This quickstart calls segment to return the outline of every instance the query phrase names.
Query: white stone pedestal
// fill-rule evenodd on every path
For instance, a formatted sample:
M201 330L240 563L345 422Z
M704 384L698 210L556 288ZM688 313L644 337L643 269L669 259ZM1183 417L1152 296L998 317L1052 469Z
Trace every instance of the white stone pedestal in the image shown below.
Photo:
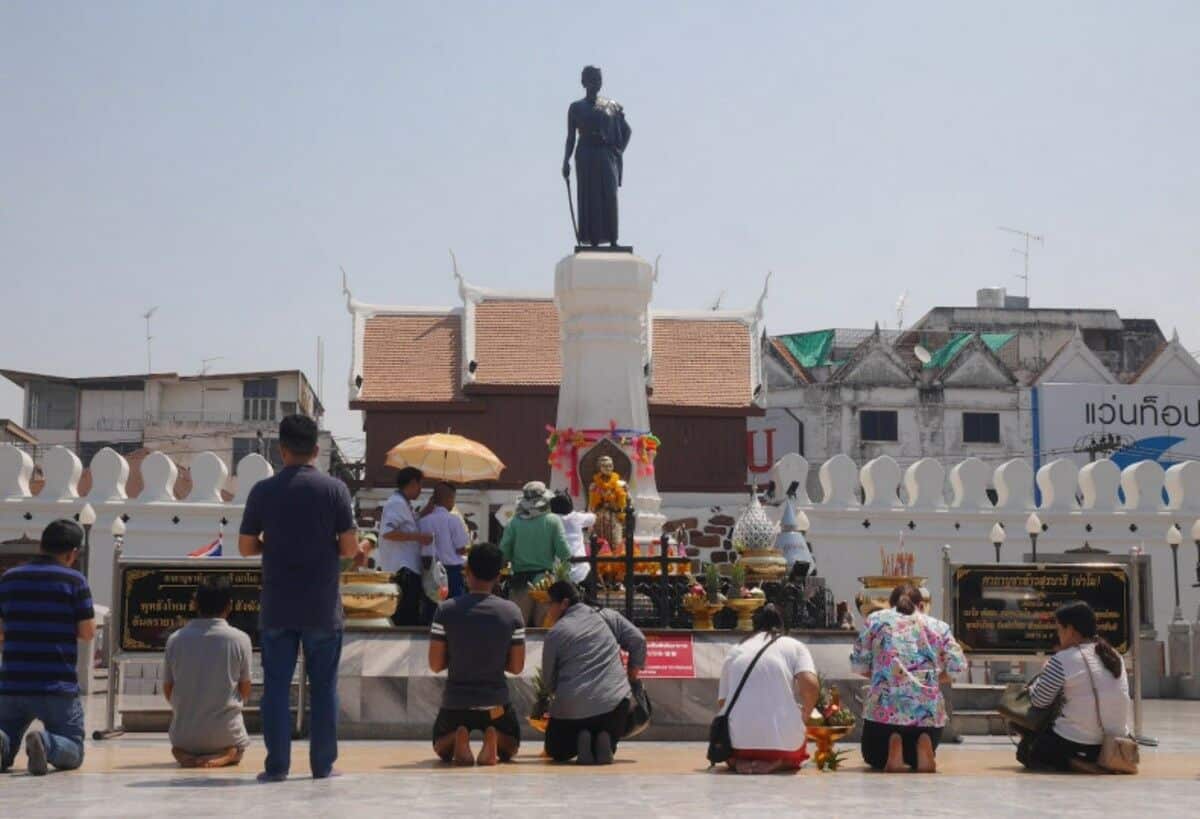
M562 379L559 394L556 425L559 429L607 429L613 421L618 428L649 431L646 367L650 357L648 332L653 280L653 265L630 253L581 252L562 259L555 269L555 295L562 335ZM658 541L665 520L654 476L625 475L637 514L636 542ZM569 476L555 469L551 485L557 489L570 489ZM574 498L578 508L585 508L589 476L581 476L581 497ZM633 453L623 446L623 450L633 463Z

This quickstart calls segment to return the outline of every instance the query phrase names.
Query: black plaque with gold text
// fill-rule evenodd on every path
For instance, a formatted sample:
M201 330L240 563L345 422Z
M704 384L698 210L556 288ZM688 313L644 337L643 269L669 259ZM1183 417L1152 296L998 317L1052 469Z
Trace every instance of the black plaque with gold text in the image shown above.
M254 563L245 567L211 566L203 559L196 559L193 565L120 565L120 623L118 647L121 652L164 652L168 637L195 615L193 597L201 577L207 574L225 574L230 576L233 587L233 610L229 618L231 625L248 633L255 648L259 648L259 621L261 578L261 567Z
M954 634L965 651L983 654L1006 655L1032 655L1049 653L1056 649L1056 631L1053 613L1060 605L1077 600L1087 602L1096 611L1099 634L1122 653L1129 650L1133 625L1130 613L1130 589L1126 566L1118 564L1067 564L1009 565L982 564L951 566Z

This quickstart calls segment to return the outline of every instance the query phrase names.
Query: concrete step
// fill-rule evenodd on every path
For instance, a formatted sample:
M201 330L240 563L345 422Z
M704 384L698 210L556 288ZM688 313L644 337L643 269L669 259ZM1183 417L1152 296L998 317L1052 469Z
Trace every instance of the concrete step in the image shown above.
M962 736L972 736L1007 735L1008 731L1005 722L999 713L993 710L966 710L955 710L951 722L951 728L952 732Z
M952 706L955 711L994 711L998 705L1005 689L1005 685L967 684L954 683L950 695Z

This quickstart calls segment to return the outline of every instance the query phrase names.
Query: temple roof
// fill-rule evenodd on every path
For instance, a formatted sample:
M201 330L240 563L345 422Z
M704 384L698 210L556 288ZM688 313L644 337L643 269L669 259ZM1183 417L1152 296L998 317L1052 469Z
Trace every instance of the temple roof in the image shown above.
M560 329L557 309L550 296L503 294L462 285L463 307L413 308L369 305L347 298L355 326L355 354L352 368L351 405L359 410L383 404L441 404L468 400L471 394L506 390L554 390L561 381ZM758 334L759 317L755 311L651 311L650 345L650 404L654 407L731 410L754 407L760 388Z

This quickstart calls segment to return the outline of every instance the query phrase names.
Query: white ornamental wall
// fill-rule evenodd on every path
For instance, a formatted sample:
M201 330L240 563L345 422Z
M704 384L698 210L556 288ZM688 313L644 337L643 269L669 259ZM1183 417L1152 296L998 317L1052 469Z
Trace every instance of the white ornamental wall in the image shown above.
M50 520L75 516L89 503L98 515L90 539L89 577L96 603L111 604L113 538L110 532L115 518L124 518L126 529L124 548L127 555L178 557L212 542L223 531L226 556L236 556L236 538L247 493L254 484L273 473L269 463L259 455L251 454L239 463L238 493L231 502L223 502L220 491L229 475L223 460L209 451L190 458L191 491L184 500L176 500L173 490L179 470L174 462L164 453L151 453L141 464L144 488L136 498L129 498L125 490L130 468L124 458L108 447L99 451L91 461L92 487L85 498L77 492L83 466L76 454L64 447L54 447L45 454L42 464L45 485L35 497L29 490L33 464L28 455L16 447L0 444L0 542L26 538L37 539Z
M1182 615L1187 621L1196 621L1200 590L1195 589L1197 550L1190 533L1200 514L1200 462L1189 461L1164 470L1154 462L1140 462L1121 471L1110 461L1098 461L1081 468L1064 459L1044 465L1035 476L1027 461L1011 460L993 469L974 457L960 462L947 472L938 461L924 458L903 471L891 457L879 457L860 467L845 455L836 455L818 468L822 497L812 500L805 490L810 466L802 456L791 454L777 461L769 477L781 489L799 481L798 505L810 520L808 538L816 559L818 572L828 580L838 600L852 600L859 587L857 577L880 572L879 550L896 551L902 531L905 550L915 553L917 573L928 577L940 611L942 546L950 545L953 562L993 562L996 556L988 533L997 521L1007 529L1001 556L1004 562L1018 562L1031 550L1025 523L1034 511L1047 528L1038 539L1038 556L1089 546L1126 557L1132 546L1142 544L1151 560L1154 624L1160 639L1165 639L1174 608L1171 556L1164 536L1174 522L1184 534L1179 554ZM702 531L715 514L737 517L745 507L724 505L717 511L708 502L680 504L668 492L663 509L670 519L696 518ZM988 497L989 478L999 494L995 505ZM1041 505L1034 503L1034 484L1041 490Z

